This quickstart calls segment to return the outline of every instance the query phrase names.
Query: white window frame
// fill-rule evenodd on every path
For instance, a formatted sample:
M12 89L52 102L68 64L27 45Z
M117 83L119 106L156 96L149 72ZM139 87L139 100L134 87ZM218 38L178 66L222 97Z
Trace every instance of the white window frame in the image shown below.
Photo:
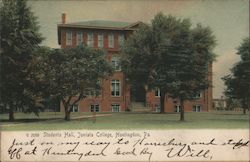
M175 105L175 112L180 112L181 108L181 106L179 105Z
M121 107L120 104L111 104L111 111L113 112L120 112L121 111ZM114 111L114 108L117 110L118 107L118 111L115 111Z
M160 104L155 104L155 112L160 112L161 110Z
M201 91L197 93L194 95L195 100L196 99L202 98L202 92Z
M77 45L77 46L82 45L83 45L83 32L79 32L81 31L77 32L77 43L76 41Z
M121 71L120 58L117 56L113 56L111 60L112 66L115 71Z
M90 47L94 47L94 33L92 32L90 33L88 33L87 38L87 45Z
M90 112L94 112L95 111L95 112L100 112L102 110L100 109L100 105L99 104L92 104L90 105ZM97 109L97 108L99 108ZM98 111L97 111L98 110Z
M155 97L160 97L161 95L160 88L156 88L155 91Z
M71 112L79 112L79 105L73 105L72 108Z
M193 105L193 112L201 112L202 110L202 106L200 105Z
M104 46L104 35L102 34L98 34L98 46L99 48L103 48Z
M119 45L121 48L124 44L125 40L125 35L123 34L119 34L118 39Z
M108 47L110 48L114 48L114 33L110 33L108 36Z
M66 31L66 46L71 46L72 44L72 31Z
M122 96L121 95L121 81L116 79L113 79L111 82L111 96L116 97Z

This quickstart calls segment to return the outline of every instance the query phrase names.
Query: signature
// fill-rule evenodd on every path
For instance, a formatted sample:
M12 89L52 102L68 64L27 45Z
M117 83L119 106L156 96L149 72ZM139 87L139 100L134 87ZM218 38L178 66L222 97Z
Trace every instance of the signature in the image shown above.
M96 159L104 157L112 157L116 156L131 159L146 159L150 161L157 158L160 154L167 159L177 159L192 158L210 160L214 158L213 152L215 147L220 149L223 147L231 147L232 151L236 151L244 148L249 146L249 140L239 139L228 139L222 142L218 141L216 138L212 138L209 140L194 141L184 142L176 138L158 140L150 138L147 134L138 138L111 138L107 139L105 138L96 140L92 138L85 138L81 140L79 138L75 138L70 140L59 141L48 140L40 141L35 138L28 140L24 141L19 139L14 138L11 143L7 149L9 159L16 159L20 160L24 156L29 156L33 158L37 156L62 156L66 158L69 156L73 156L76 160L81 161L84 157L87 159Z

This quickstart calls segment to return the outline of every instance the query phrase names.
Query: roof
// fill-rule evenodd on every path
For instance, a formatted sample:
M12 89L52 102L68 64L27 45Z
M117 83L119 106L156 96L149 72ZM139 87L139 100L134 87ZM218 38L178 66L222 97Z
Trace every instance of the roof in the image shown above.
M99 20L95 20L91 21L78 22L67 24L70 25L77 25L86 26L90 26L94 27L92 26L99 27L97 26L102 27L108 27L123 28L128 26L132 23L126 22L111 21Z
M58 24L58 41L59 45L61 42L60 38L61 34L60 35L61 28L65 28L63 27L70 28L76 28L93 29L97 29L114 30L121 30L126 31L131 30L135 30L135 28L139 25L143 23L141 22L124 22L116 21L98 20L94 20L90 21L87 21L77 22L62 24Z
M70 23L62 24L57 25L60 27L71 27L84 28L101 29L105 29L122 30L132 30L133 27L138 25L142 22L133 22L135 23L127 22L111 21L103 20L95 20L91 21L86 21Z

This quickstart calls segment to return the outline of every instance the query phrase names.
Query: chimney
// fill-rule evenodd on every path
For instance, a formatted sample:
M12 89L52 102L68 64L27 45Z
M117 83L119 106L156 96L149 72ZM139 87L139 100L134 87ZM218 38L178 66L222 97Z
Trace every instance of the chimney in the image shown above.
M62 20L62 24L65 24L66 22L66 13L62 13L62 18L61 16Z

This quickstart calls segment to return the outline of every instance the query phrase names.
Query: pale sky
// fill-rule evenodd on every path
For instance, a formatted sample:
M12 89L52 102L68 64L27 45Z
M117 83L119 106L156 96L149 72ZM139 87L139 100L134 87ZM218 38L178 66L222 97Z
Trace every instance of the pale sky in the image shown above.
M38 18L39 23L41 27L40 31L45 38L44 45L54 48L58 48L57 39L57 24L61 22L61 13L67 13L67 22L73 22L93 20L107 20L133 22L140 21L149 23L153 19L154 15L161 11L166 15L170 14L179 18L190 18L193 25L200 23L205 26L210 26L216 36L217 46L214 51L218 55L217 60L213 65L213 98L220 98L223 94L224 85L221 77L229 74L229 70L239 60L239 56L234 53L236 53L236 49L240 44L243 38L249 36L249 0L126 0L128 1L122 0L29 0L28 3L31 6L34 13Z

